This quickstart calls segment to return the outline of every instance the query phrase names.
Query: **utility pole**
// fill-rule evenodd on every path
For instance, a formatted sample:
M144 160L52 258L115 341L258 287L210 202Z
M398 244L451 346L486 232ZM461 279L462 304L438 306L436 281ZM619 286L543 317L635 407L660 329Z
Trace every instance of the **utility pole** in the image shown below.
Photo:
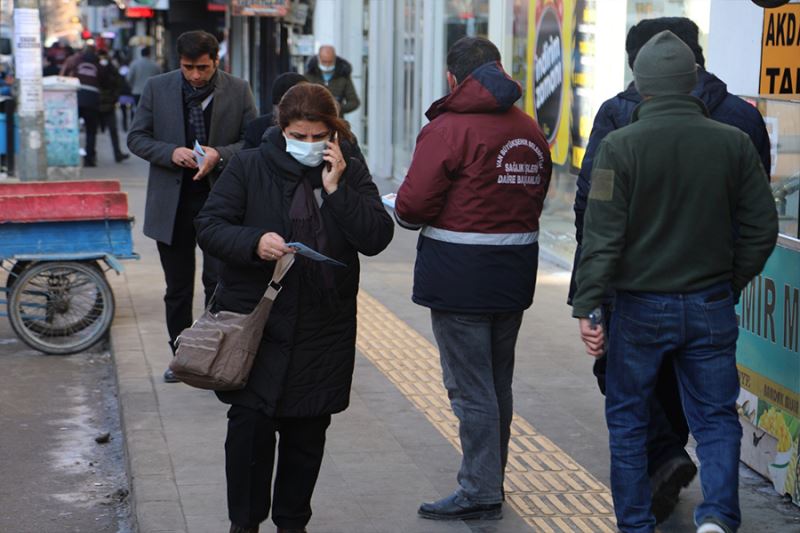
M20 151L17 166L17 174L21 181L47 180L46 142L44 130L44 114L42 76L42 51L39 0L16 0L14 12L14 54L15 74L17 81L17 112L19 117Z

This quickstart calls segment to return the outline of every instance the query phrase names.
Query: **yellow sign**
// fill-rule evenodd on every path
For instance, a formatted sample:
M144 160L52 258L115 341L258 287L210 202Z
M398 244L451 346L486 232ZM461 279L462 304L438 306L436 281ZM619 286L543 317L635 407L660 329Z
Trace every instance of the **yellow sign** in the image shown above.
M553 164L566 164L570 151L570 124L572 53L572 31L575 8L575 0L530 0L528 27L527 72L525 98L525 111L536 119L550 144Z
M764 13L759 93L763 94L778 95L800 95L800 4L789 4L782 7L773 9L765 9Z

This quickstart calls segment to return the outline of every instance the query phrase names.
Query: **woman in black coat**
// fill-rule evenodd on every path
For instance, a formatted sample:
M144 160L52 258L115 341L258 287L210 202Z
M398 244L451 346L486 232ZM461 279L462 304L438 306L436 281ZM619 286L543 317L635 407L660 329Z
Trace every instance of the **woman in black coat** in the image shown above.
M247 386L242 390L218 393L220 400L231 405L226 446L227 490L231 532L255 532L269 514L271 481L275 456L276 431L280 436L271 518L280 531L303 531L311 516L310 501L321 464L326 432L332 415L347 408L354 365L356 329L356 298L359 280L359 253L371 256L381 252L391 241L394 226L382 203L368 170L358 159L344 157L338 142L353 139L346 123L338 117L336 102L324 87L303 82L288 91L278 106L278 126L271 128L258 148L245 150L233 157L216 183L195 222L200 248L223 261L216 296L215 309L250 313L265 291L277 258L296 251L285 243L298 241L342 263L342 267L315 262L299 255L282 283L283 287L273 306Z

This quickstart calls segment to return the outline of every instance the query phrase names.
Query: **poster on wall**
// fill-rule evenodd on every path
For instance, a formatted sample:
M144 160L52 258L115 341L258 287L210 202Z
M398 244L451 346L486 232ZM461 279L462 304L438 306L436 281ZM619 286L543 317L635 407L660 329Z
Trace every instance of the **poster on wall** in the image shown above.
M576 0L575 9L575 16L576 22L572 50L572 58L573 66L572 81L573 89L570 126L571 134L571 146L570 171L576 173L580 170L588 143L594 118L593 98L593 92L596 67L595 42L596 28L596 0Z
M563 165L568 161L570 144L570 116L572 89L571 85L573 33L576 0L531 0L529 14L526 89L525 94L525 111L536 119L550 144L553 164Z
M777 8L764 10L764 15L761 45L761 59L759 93L763 95L800 95L800 32L800 4L794 3Z

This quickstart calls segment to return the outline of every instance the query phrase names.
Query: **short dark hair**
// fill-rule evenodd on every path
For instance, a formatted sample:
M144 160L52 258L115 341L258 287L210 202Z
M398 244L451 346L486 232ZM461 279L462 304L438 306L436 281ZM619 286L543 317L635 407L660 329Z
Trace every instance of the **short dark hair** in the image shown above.
M177 48L178 56L192 60L196 60L207 53L212 60L218 59L219 43L216 38L211 34L201 30L185 32L178 37L177 42Z
M699 43L699 28L691 19L684 17L658 17L660 18L645 19L631 27L627 35L625 44L629 65L632 69L634 61L641 47L657 34L665 30L669 30L690 47L694 54L696 63L704 68L704 61L703 50Z
M479 67L487 63L500 61L501 57L499 51L495 45L487 39L479 37L462 37L453 44L450 48L447 55L447 69L456 79L458 83L462 82L475 70Z
M142 57L149 57L151 53L151 51L150 47L146 46L142 48L140 53Z

